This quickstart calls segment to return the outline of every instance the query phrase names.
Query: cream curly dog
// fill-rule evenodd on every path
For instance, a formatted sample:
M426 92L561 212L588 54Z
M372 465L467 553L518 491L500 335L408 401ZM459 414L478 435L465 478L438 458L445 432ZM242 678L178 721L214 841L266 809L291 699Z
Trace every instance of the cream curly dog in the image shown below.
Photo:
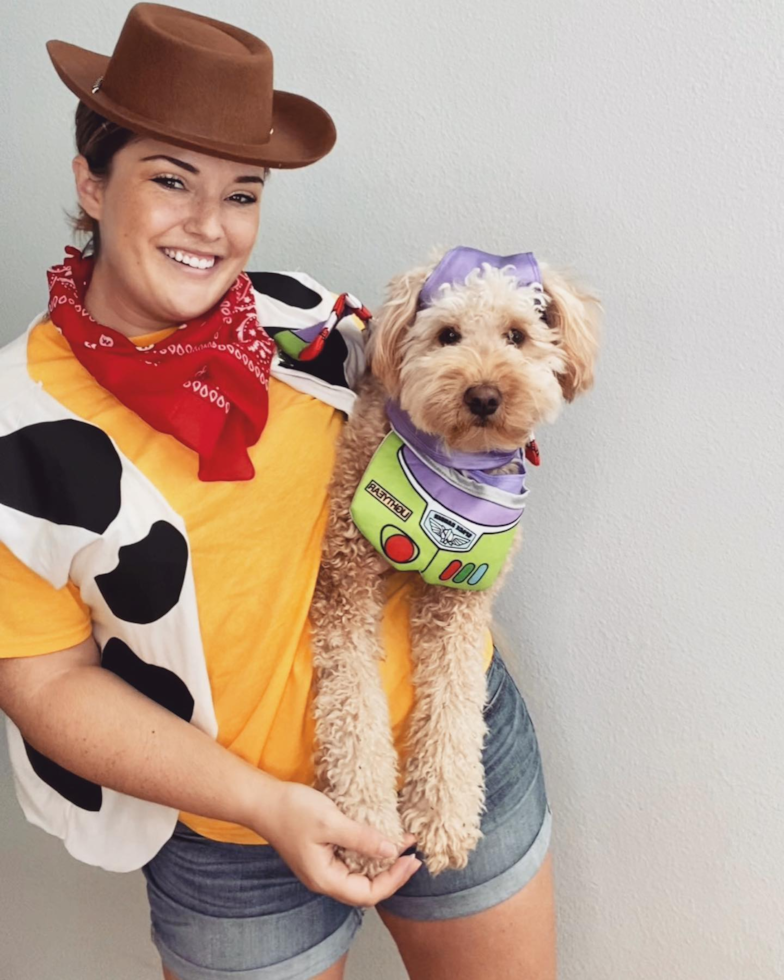
M331 490L331 506L322 563L311 610L315 676L316 770L319 787L350 817L373 825L396 844L411 832L431 874L464 866L481 836L480 819L485 806L482 750L486 729L483 712L486 696L483 649L498 580L486 591L469 591L426 584L419 575L410 610L415 703L408 722L406 770L400 775L379 668L382 652L379 629L389 566L357 528L350 515L351 500L368 464L390 427L384 401L394 398L420 430L439 436L448 451L479 452L524 447L538 423L555 421L563 405L592 386L602 307L592 292L578 286L572 274L541 263L541 287L522 286L510 271L486 265L440 292L429 307L417 308L421 288L444 254L441 250L429 263L391 279L380 315L371 324L368 345L368 371L359 386L357 402L342 434ZM393 863L340 852L350 868L373 876Z

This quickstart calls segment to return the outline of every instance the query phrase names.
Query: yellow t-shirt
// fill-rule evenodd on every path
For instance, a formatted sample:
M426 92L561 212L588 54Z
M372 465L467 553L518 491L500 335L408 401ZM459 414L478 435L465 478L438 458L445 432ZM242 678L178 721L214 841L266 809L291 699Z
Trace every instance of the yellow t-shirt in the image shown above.
M311 707L312 660L308 611L318 570L328 508L327 492L343 417L337 409L274 378L270 380L270 411L261 439L249 450L256 474L252 481L199 482L197 455L169 435L159 433L99 385L73 355L69 345L47 318L30 331L26 365L32 379L69 411L104 430L183 519L187 528L205 659L218 729L217 741L231 751L278 778L311 784L314 725ZM57 591L0 544L0 657L39 656L73 646L91 635L91 615L73 582ZM401 758L407 717L413 702L407 604L414 573L391 574L381 630L386 656L380 666L396 742ZM238 825L183 813L180 818L197 833L224 842L265 843L256 833ZM134 338L136 345L158 342L171 330ZM487 633L485 666L492 658L492 638Z

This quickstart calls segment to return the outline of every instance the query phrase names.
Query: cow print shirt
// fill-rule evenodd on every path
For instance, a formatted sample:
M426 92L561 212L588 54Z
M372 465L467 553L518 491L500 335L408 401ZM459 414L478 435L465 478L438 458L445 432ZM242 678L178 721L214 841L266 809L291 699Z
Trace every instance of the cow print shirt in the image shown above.
M310 782L312 723L308 702L311 666L307 613L317 570L327 502L326 491L343 412L351 411L354 383L364 366L359 320L347 317L334 332L330 355L302 365L279 358L272 371L269 423L251 454L258 477L251 481L209 484L197 481L198 456L171 437L153 430L94 381L75 358L45 312L34 319L23 335L0 351L0 656L29 656L66 648L93 634L101 651L101 664L146 695L280 778ZM68 851L82 861L116 871L134 870L148 861L170 837L178 816L215 839L264 842L246 828L210 821L119 793L73 774L28 745L14 722L7 718L8 744L18 799L29 821L63 839ZM261 324L297 328L324 320L336 296L304 273L251 273ZM398 643L391 668L402 673L408 650ZM163 333L133 340L144 343L162 339ZM402 603L397 630L404 633Z

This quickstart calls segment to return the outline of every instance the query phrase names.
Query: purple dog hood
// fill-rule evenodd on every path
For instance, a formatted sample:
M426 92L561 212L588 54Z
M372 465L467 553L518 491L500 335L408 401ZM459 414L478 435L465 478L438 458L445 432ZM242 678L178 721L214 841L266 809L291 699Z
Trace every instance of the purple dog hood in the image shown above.
M535 283L542 287L541 273L535 255L530 252L501 256L464 246L459 246L448 251L425 281L419 296L418 308L430 307L437 298L440 288L445 284L465 283L466 278L473 270L481 268L485 262L494 268L500 269L511 266L517 274L518 286L528 286Z

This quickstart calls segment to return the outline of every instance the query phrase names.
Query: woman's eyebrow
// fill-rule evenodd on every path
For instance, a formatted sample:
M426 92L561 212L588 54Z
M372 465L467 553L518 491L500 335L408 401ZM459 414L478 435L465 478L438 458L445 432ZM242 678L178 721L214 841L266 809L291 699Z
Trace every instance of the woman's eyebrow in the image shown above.
M192 173L199 174L200 172L197 168L190 164L170 156L158 154L141 158L141 162L159 159L166 160ZM264 181L261 177L253 175L244 175L236 178L234 182L241 183L250 183L255 182L263 185Z

